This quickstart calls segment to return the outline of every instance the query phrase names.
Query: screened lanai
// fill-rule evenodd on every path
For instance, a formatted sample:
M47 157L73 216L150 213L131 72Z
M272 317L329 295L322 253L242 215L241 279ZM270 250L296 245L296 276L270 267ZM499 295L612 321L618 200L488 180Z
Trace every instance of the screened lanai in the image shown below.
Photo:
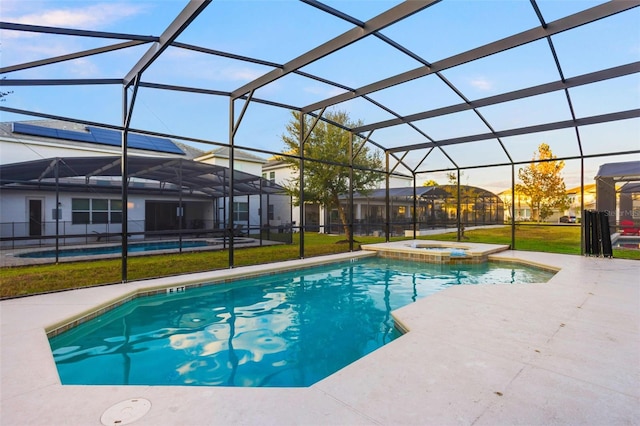
M305 1L219 2L196 0L165 2L4 2L2 13L2 121L53 119L123 131L122 158L124 174L130 157L126 143L128 131L172 139L205 150L221 146L230 148L229 168L236 168L235 150L287 160L297 179L276 176L274 183L293 183L299 187L291 209L298 209L296 257L305 257L306 209L314 212L312 182L314 165L339 166L345 171L341 195L350 200L352 213L359 173L374 174L372 189L419 188L429 182L473 186L495 194L506 193L515 201L520 172L536 160L540 144L547 144L554 156L541 162L563 161L562 177L567 188L581 187L575 211L584 210L585 187L593 182L600 164L635 161L640 158L640 7L640 1L630 0L561 2L552 0L510 1L419 0L405 1ZM349 140L343 156L320 154L309 148L316 128L343 129ZM383 238L389 239L393 223L389 202L383 210ZM402 230L415 234L426 225L415 213ZM292 150L283 143L289 125L300 149ZM351 213L344 218L347 229L353 229L357 218ZM334 112L345 112L350 120L333 122ZM225 213L233 224L236 205L230 203ZM512 247L519 248L514 221L512 227ZM457 207L458 226L464 225L461 207ZM126 236L127 212L124 208L122 233ZM33 160L45 158L43 152L35 151ZM515 218L516 202L507 207ZM228 266L235 266L231 247ZM353 232L349 243L343 249L353 249ZM12 161L3 151L3 165ZM126 186L121 196L126 201Z

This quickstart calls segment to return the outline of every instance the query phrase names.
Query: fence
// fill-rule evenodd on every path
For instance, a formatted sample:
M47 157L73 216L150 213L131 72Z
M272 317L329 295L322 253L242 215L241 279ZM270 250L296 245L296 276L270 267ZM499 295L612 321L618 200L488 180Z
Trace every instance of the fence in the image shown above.
M121 241L122 235L122 224L74 224L69 221L50 221L41 223L35 227L28 222L8 222L0 223L0 249L11 249L23 247L46 246L54 245L57 239L59 245L78 245ZM185 237L194 239L221 238L227 237L232 234L236 237L248 237L286 243L292 243L292 234L291 225L268 226L250 226L246 224L237 223L230 229L221 224L216 224L212 221L203 221L193 222L182 228L159 230L150 230L146 228L144 220L128 221L127 234L129 240L144 240Z

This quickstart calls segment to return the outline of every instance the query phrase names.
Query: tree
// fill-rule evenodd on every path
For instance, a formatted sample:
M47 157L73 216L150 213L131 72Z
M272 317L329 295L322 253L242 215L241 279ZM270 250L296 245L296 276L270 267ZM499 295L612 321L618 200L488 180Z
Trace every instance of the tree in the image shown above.
M0 91L0 102L2 102L6 101L6 97L14 92L12 91ZM5 77L1 78L3 79L3 80L7 78Z
M351 134L347 130L320 120L313 129L309 137L304 143L304 158L318 161L304 161L304 201L310 203L318 203L328 210L337 209L347 239L351 240L351 231L344 206L340 202L340 196L348 193L350 177L350 152ZM381 174L370 171L382 169L382 162L379 153L371 151L366 144L360 149L361 139L355 136L353 144L358 150L353 162L354 166L352 183L354 192L365 194L374 188L377 182L382 180ZM300 155L300 113L293 111L291 120L286 127L287 134L282 135L286 153L292 155ZM293 169L295 177L283 185L293 198L295 204L299 206L300 164L298 158L282 157ZM337 123L346 128L351 128L361 125L361 122L352 122L345 111L329 111L324 116L327 120ZM305 133L309 132L314 121L313 117L305 117Z
M532 210L532 220L541 221L552 215L554 209L563 209L567 208L569 204L564 181L561 175L561 172L565 165L564 161L558 161L546 143L541 143L538 147L538 152L534 154L531 163L527 167L519 169L518 176L521 183L516 185L516 191L524 195L528 199L528 204Z
M422 186L427 187L436 187L440 185L435 181L436 180L431 179L424 182L423 182Z

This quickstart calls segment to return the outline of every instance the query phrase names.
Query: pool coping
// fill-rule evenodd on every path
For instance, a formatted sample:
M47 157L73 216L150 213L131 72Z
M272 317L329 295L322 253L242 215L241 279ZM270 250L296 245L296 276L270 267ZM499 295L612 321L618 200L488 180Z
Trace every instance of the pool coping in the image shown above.
M308 388L217 388L149 386L61 386L50 352L45 329L96 306L96 300L113 300L137 290L218 278L264 273L267 265L98 287L0 301L0 424L100 424L100 417L110 406L132 397L149 399L152 409L134 425L237 424L490 424L505 423L552 424L640 424L640 295L637 283L638 261L529 252L505 251L489 256L494 260L523 262L558 269L558 273L546 284L453 287L392 312L395 318L410 332ZM341 260L364 252L285 262L268 266L283 269ZM279 409L286 400L286 409Z
M416 261L439 264L475 264L487 262L490 255L510 249L508 245L462 242L451 242L420 239L418 240L405 240L375 244L361 245L362 250L369 250L377 252L379 256L395 259ZM451 251L431 251L426 248L450 248L464 251L458 255L454 255Z

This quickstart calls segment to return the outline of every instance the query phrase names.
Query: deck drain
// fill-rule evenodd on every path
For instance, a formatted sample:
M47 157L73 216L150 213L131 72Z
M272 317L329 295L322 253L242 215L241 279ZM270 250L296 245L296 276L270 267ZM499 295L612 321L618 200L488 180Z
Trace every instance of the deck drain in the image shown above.
M132 423L141 418L150 410L151 404L149 400L140 398L135 398L120 402L107 409L101 417L101 423L106 426L126 425Z

